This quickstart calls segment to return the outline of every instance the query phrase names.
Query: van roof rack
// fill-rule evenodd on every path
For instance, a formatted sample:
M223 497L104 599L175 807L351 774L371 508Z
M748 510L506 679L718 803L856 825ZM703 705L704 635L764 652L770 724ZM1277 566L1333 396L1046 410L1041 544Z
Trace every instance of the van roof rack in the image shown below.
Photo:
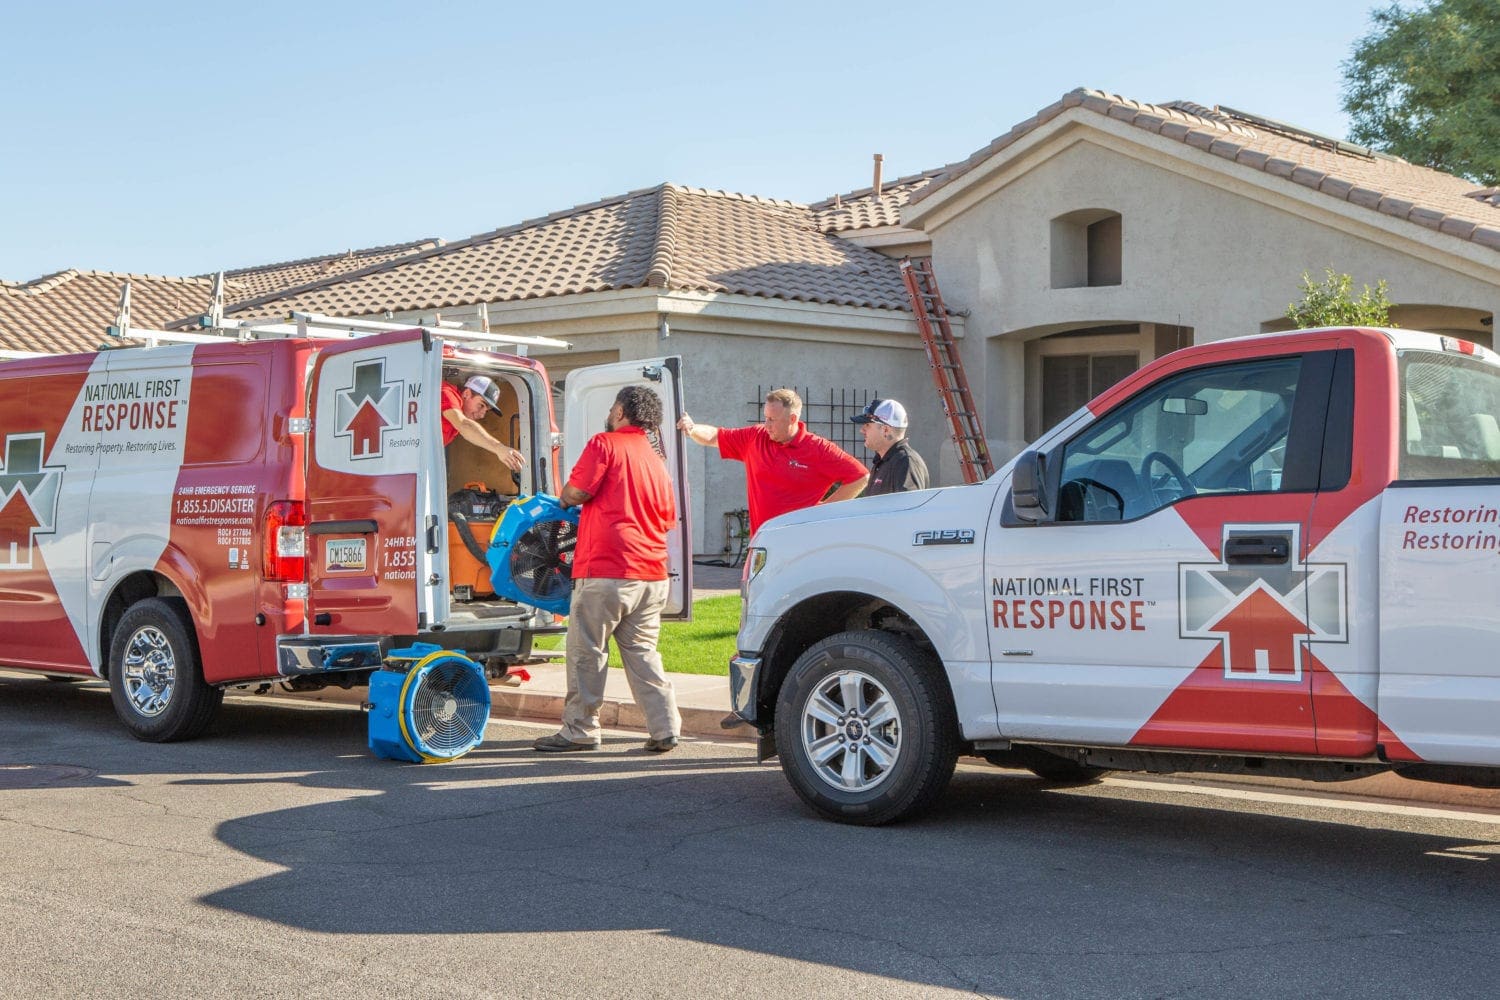
M488 330L488 309L481 303L479 314L482 330L468 330L461 322L440 320L434 325L339 317L307 312L294 311L279 319L227 320L223 318L223 275L221 271L216 277L210 310L198 319L202 332L154 330L132 326L130 319L130 285L128 280L123 284L116 322L105 329L110 337L143 341L147 348L164 344L240 342L269 339L310 339L345 340L379 333L418 329L476 350L493 351L505 350L525 356L530 347L572 348L570 342L555 338L493 333Z

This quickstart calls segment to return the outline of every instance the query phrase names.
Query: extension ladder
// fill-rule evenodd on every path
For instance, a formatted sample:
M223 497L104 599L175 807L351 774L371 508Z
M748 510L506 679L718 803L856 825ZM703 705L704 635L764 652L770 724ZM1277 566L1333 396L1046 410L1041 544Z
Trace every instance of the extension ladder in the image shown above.
M974 398L968 384L945 306L939 293L930 258L920 258L914 261L908 258L901 261L899 266L924 343L934 382L950 425L952 439L957 449L964 481L969 484L980 482L994 472Z

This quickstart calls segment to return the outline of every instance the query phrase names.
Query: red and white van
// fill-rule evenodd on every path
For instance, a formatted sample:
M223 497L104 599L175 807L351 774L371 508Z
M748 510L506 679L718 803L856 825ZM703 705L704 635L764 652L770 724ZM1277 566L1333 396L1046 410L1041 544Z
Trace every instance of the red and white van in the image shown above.
M361 683L391 647L427 640L499 663L529 654L532 635L559 628L551 614L495 597L459 600L450 584L446 498L473 478L477 457L441 444L440 383L485 374L500 384L504 417L488 416L492 432L528 456L520 481L497 484L503 493L557 492L564 475L549 383L541 362L444 343L443 330L410 329L336 341L293 337L200 342L0 363L0 666L53 674L108 677L118 714L134 735L155 742L193 737L209 722L227 687L281 681L303 686ZM668 421L681 413L680 358L657 358L577 370L568 376L569 454L576 455L623 385L644 382L660 393ZM671 618L690 612L690 533L685 520L673 534ZM659 442L679 491L679 511L689 511L680 435L669 432ZM485 456L491 479L501 478L499 463Z

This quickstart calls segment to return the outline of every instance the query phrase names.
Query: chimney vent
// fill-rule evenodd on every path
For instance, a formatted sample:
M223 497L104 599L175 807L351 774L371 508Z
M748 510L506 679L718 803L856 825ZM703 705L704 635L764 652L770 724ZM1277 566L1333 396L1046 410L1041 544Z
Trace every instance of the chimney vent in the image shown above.
M882 192L882 171L883 155L879 153L874 153L873 195L878 198Z

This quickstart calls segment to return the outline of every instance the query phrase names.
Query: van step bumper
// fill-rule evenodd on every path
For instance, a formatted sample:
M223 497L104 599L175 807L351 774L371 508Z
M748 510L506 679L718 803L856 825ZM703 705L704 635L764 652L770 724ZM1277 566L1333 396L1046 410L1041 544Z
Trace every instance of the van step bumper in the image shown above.
M316 638L298 637L278 638L278 673L282 676L296 676L354 670L380 669L391 646L390 640L385 638L320 636Z

